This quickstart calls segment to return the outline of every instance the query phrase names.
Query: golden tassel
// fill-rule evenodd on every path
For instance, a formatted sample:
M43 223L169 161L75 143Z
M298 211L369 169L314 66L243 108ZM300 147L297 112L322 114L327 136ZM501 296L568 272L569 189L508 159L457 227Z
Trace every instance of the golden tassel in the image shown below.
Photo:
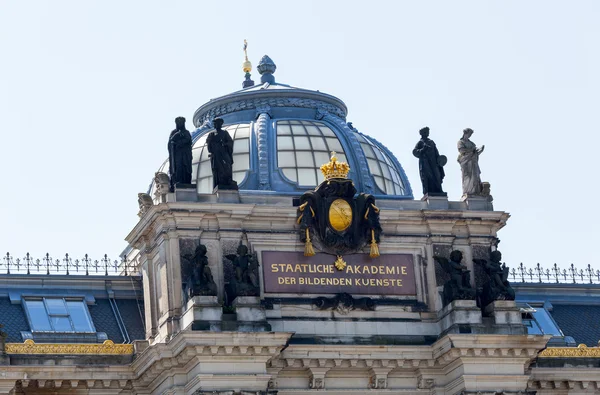
M379 249L376 241L374 233L374 229L371 229L372 241L371 239L370 250L370 257L373 258L379 257L380 255Z
M306 238L305 245L304 256L310 257L308 256L314 256L315 254L310 238L310 235L309 228L306 228Z

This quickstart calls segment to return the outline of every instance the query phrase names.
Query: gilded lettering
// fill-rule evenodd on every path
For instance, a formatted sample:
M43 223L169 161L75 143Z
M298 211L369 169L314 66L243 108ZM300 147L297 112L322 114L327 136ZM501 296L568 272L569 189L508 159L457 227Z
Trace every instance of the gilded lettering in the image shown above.
M277 273L278 271L277 264L272 264L271 267L271 269L273 273Z
M402 266L401 269L402 276L403 275L407 275L407 270L406 266Z

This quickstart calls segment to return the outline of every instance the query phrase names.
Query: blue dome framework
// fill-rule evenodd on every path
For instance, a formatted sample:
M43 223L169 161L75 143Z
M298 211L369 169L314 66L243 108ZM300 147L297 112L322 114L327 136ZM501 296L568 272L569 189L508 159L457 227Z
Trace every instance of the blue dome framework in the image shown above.
M208 153L205 147L206 137L212 130L212 120L218 116L224 120L226 129L234 139L234 177L242 193L253 193L297 195L317 186L323 179L319 167L328 161L331 151L336 151L340 161L346 161L351 169L349 176L354 182L358 192L370 193L378 198L413 199L412 189L404 171L395 156L383 145L376 140L359 132L346 122L347 107L339 98L321 92L308 90L277 83L273 80L211 100L196 111L192 120L197 129L192 133L193 142L193 179L200 194L212 193L212 177ZM168 165L166 161L158 171L168 172Z

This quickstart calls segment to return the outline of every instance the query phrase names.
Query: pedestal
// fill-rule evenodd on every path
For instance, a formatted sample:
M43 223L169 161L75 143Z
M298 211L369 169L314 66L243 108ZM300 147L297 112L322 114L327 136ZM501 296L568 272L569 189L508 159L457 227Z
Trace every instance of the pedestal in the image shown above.
M221 187L217 187L212 191L217 197L217 202L222 203L240 203L239 192L236 185L236 189L224 189Z
M260 298L252 296L237 296L232 304L236 311L237 331L269 331L272 329L266 320L266 315L264 307L260 303Z
M465 202L467 210L482 211L493 211L493 206L489 198L485 196L471 195L463 195L461 201Z
M175 201L197 201L197 191L196 184L183 184L179 183L175 185L174 189Z
M439 313L442 335L450 333L480 333L483 325L481 311L474 300L455 300L443 308Z
M427 209L432 210L447 210L449 207L447 193L430 193L423 196L422 201L427 201Z
M493 332L499 334L526 334L527 332L525 327L523 324L520 310L516 305L516 301L498 300L486 305L484 309L484 314L493 319Z
M221 331L222 311L222 307L218 302L218 296L193 296L187 303L185 311L182 316L181 321L181 328L188 330Z

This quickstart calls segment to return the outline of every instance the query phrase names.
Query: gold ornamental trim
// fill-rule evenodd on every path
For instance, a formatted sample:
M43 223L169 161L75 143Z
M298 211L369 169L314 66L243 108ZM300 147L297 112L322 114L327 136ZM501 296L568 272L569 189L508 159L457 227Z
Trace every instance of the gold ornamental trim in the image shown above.
M560 357L564 358L568 357L583 358L600 358L600 347L592 347L588 348L585 344L581 344L577 347L555 347L547 348L540 353L537 357L549 357L556 358Z
M48 344L50 343L36 344L32 339L28 339L23 343L6 343L6 354L65 354L110 355L129 355L133 354L133 344L115 344L112 340L107 340L100 344L84 344L56 343Z

